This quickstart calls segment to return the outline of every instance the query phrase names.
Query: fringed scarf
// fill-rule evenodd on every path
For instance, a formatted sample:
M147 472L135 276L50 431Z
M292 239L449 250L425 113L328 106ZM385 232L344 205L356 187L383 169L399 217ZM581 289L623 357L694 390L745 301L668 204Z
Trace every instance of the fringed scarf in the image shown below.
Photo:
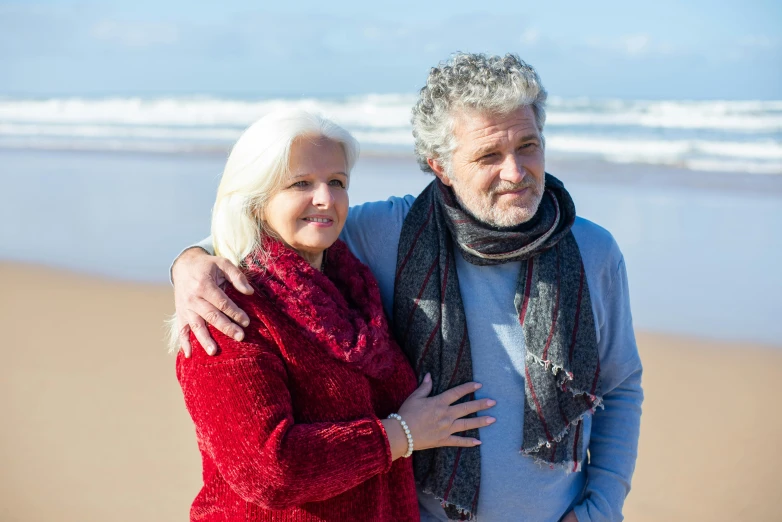
M454 244L467 261L476 265L491 265L522 260L514 302L525 338L525 396L522 453L548 466L578 471L584 459L582 419L601 404L600 369L592 307L580 253L571 229L576 216L574 202L559 180L547 174L543 198L534 218L518 227L499 229L478 221L460 207L451 189L435 179L416 200L404 222L399 245L394 300L394 332L420 379L429 371L433 379L433 395L473 379L469 337L454 258ZM425 492L439 498L450 519L471 519L476 515L480 485L480 447L466 448L443 447L414 453L415 479ZM479 438L478 429L457 435Z

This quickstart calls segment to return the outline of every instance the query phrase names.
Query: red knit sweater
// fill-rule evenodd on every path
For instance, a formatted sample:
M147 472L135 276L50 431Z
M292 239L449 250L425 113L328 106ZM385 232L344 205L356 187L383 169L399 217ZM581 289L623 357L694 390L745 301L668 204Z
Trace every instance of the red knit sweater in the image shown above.
M391 340L377 285L368 269L339 241L329 249L327 275L316 271L294 252L276 243L266 242L272 253L268 271L251 262L247 273L257 292L249 297L228 289L229 296L251 317L242 343L209 329L220 350L214 358L206 355L192 335L193 358L177 357L177 374L196 432L203 461L203 487L192 504L191 520L220 521L419 521L415 486L410 458L391 461L390 448L381 420L396 410L417 385L414 375L399 347Z

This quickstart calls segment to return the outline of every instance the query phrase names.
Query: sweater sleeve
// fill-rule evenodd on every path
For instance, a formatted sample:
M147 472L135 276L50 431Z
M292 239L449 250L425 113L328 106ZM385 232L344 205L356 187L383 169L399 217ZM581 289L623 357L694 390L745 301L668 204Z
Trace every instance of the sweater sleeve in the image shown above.
M633 330L625 265L622 259L612 281L606 304L606 321L602 328L600 344L604 409L598 409L593 416L589 446L589 462L585 469L587 481L583 502L576 506L574 510L579 522L617 522L623 520L622 509L626 497L630 490L637 454L643 393L641 385L642 369Z
M291 396L287 383L287 373L281 357L273 344L254 335L245 342L237 342L212 329L211 333L220 347L222 353L211 359L194 349L193 359L185 359L180 353L177 365L177 375L183 390L186 406L195 424L199 445L214 461L220 473L236 493L247 501L269 509L283 509L309 502L325 500L345 492L375 475L389 471L391 464L391 453L382 423L377 417L367 417L346 422L296 423L293 417Z
M214 255L215 251L214 250L213 242L211 236L208 236L197 243L189 246L182 250L174 259L171 263L169 270L169 280L173 285L173 280L172 273L173 267L179 257L186 251L192 248L200 248L206 252L210 255Z

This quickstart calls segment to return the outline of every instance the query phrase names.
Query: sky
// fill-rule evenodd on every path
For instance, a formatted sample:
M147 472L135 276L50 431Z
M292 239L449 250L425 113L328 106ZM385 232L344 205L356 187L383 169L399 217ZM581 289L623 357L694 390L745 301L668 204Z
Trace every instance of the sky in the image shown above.
M485 52L493 54L516 53L537 69L550 95L566 97L649 99L782 99L782 1L708 1L577 1L553 0L533 2L480 0L367 2L263 1L226 0L222 2L114 0L110 3L0 0L0 95L5 97L211 95L249 98L358 95L369 93L415 93L423 84L429 69L456 51Z

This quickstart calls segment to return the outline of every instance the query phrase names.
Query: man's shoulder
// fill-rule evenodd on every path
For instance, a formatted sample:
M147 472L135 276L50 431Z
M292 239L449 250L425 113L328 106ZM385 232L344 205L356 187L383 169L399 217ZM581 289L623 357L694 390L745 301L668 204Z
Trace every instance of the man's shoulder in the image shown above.
M612 234L606 229L587 219L577 217L572 230L580 251L583 264L590 285L596 294L602 294L601 288L607 291L613 284L614 277L622 264L624 259L622 252Z
M401 232L402 225L415 200L414 196L409 195L402 197L391 197L384 201L367 202L350 208L346 226L342 232L342 238L355 253L362 243L370 243L380 238L386 239L390 236L397 235Z
M599 255L604 258L609 257L621 258L622 254L620 249L613 235L605 228L587 219L580 217L576 217L572 230L582 255L586 252Z
M384 201L370 202L351 207L346 224L342 231L340 238L345 242L356 257L371 268L376 278L381 279L383 271L381 267L389 263L395 267L396 252L404 221L415 200L413 195L403 197L392 197Z
M350 214L359 214L365 216L384 217L382 216L395 217L400 217L404 219L415 201L416 197L412 195L407 195L402 197L392 196L385 200L368 202L350 207Z

